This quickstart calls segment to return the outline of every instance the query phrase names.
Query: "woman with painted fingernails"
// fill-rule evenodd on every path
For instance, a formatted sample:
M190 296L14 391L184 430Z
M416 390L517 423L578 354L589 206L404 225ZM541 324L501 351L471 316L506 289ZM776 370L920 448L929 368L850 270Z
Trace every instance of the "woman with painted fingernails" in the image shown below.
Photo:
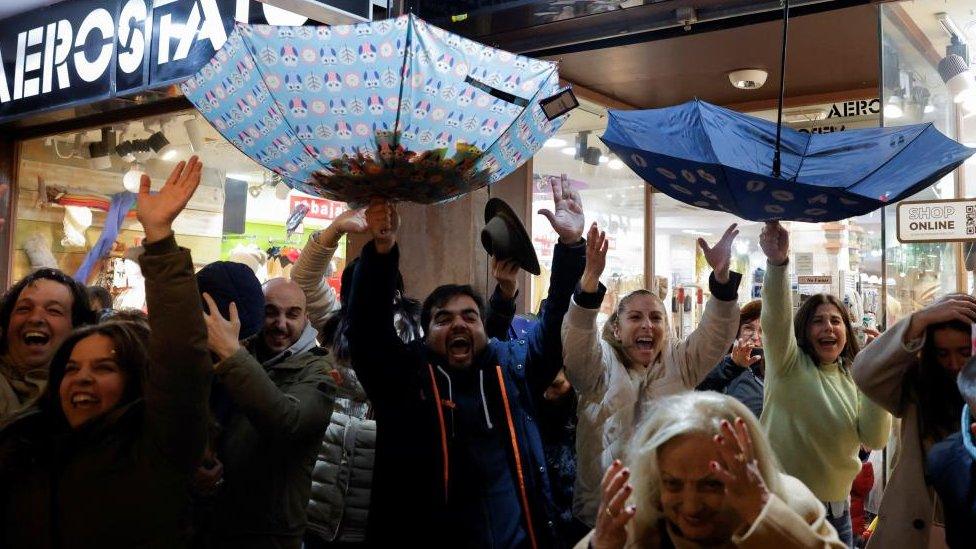
M567 377L579 393L577 443L578 466L574 495L574 515L589 527L594 526L599 502L601 477L612 461L619 458L644 415L646 404L657 398L693 389L725 354L738 329L739 310L736 299L741 275L730 270L731 246L738 232L734 223L713 247L700 238L698 244L713 271L709 279L710 297L697 328L685 339L676 338L669 323L669 313L659 297L648 290L637 290L622 298L601 332L597 327L597 318L606 289L598 280L605 269L608 244L607 236L593 224L587 238L586 266L563 323L562 335L564 363Z
M627 452L627 467L618 459L607 469L601 484L601 499L595 529L576 545L577 549L664 548L844 548L826 517L825 510L815 496L797 479L781 472L768 442L758 421L743 404L731 397L713 392L690 392L664 398L656 403L651 414L638 430Z
M767 258L767 268L762 289L762 308L760 319L763 335L765 370L764 403L761 420L784 471L802 481L824 503L828 518L848 547L853 547L849 497L852 484L861 467L859 452L862 445L873 450L886 445L891 425L891 415L857 388L852 375L854 360L859 348L847 309L836 297L826 294L813 295L801 303L794 316L788 268L789 251L789 231L778 222L767 222L760 236L760 246Z

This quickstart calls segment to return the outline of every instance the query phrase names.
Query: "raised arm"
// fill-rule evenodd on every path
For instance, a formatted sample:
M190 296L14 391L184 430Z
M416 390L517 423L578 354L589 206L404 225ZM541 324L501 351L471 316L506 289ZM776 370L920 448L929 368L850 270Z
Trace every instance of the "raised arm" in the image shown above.
M373 239L363 247L354 275L349 300L349 323L347 333L352 365L362 386L375 405L381 406L404 391L404 383L409 379L411 362L414 358L396 332L393 322L393 305L398 267L399 250L396 244L396 231L399 221L395 208L387 202L375 201L366 211L367 224Z
M730 271L731 249L734 238L738 235L737 224L731 224L713 248L700 238L698 243L713 271L709 278L709 284L711 296L706 305L701 321L694 331L684 340L676 343L674 350L674 356L685 386L690 388L698 384L724 356L735 337L738 327L739 309L737 303L737 291L741 278L741 274Z
M509 333L516 311L515 299L518 294L518 276L520 268L517 262L513 260L505 260L499 261L493 257L491 262L492 273L497 282L496 288L489 299L485 323L485 330L488 337L505 341L509 339Z
M604 352L610 352L602 343L596 321L606 290L605 286L598 281L605 268L608 243L605 233L597 230L595 222L589 230L586 246L584 271L562 325L563 362L566 369L566 375L572 385L581 393L595 393L603 390L609 357L604 357Z
M905 410L906 376L918 363L918 353L922 347L927 329L930 325L957 320L967 323L976 322L976 299L966 294L950 294L897 323L860 352L854 360L853 377L861 391L896 417L902 417Z
M298 260L291 271L291 279L300 286L305 294L307 303L307 315L313 326L321 332L323 325L330 314L338 310L341 305L333 288L326 283L325 278L329 264L337 250L341 237L346 234L358 234L367 231L363 210L347 210L338 216L326 229L314 233L308 240Z
M324 351L313 350L303 379L284 390L275 385L262 366L239 342L240 323L235 304L230 305L230 319L224 319L210 295L205 293L204 297L210 313L205 316L208 333L208 343L211 350L221 360L213 367L236 405L247 417L258 432L271 439L289 442L306 440L309 435L320 435L328 424L336 392L335 382L325 372Z
M785 375L798 363L799 351L793 327L793 316L791 292L788 274L789 232L778 222L767 222L760 236L760 245L767 258L767 268L762 289L762 309L760 317L761 326L764 334L764 352L767 376L772 378Z
M150 440L171 462L188 471L192 470L198 463L206 444L207 434L207 402L210 388L211 362L207 347L207 334L189 250L178 247L172 229L172 222L184 208L199 184L202 166L194 155L188 163L179 162L158 194L150 194L151 180L143 174L137 199L137 216L145 231L145 252L139 260L144 275L150 328L149 351L150 363L145 386L146 416L146 433Z
M585 264L585 242L582 237L585 222L581 198L578 192L571 189L563 176L560 181L553 181L552 186L555 207L555 211L543 210L538 212L546 217L559 237L554 250L547 300L539 322L528 335L528 359L532 366L527 366L527 378L534 395L542 395L563 365L563 355L561 335L562 323L570 304L571 298L583 272Z

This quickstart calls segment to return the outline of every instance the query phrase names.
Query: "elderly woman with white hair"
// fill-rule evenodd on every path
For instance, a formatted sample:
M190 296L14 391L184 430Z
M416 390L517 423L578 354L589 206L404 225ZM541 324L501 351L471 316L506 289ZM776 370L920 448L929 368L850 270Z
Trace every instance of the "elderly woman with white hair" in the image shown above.
M637 432L628 451L629 468L615 460L604 476L596 528L577 545L577 549L658 548L844 548L834 529L827 521L825 509L811 491L798 480L781 472L769 444L757 420L744 405L731 397L712 392L690 392L661 399Z

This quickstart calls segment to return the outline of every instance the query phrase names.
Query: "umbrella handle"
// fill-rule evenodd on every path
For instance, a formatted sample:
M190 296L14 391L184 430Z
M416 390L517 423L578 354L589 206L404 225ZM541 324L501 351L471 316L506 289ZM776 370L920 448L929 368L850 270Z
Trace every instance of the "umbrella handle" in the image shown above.
M783 18L781 58L780 85L777 115L777 127L775 147L773 161L773 171L772 176L778 178L781 173L781 137L783 106L785 91L785 75L786 65L787 43L788 20L789 14L789 0L783 0Z

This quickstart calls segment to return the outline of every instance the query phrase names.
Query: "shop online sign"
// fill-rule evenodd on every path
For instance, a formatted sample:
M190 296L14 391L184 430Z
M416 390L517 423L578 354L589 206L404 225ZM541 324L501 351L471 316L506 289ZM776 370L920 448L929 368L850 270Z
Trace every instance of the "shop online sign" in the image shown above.
M909 201L899 203L897 209L897 240L902 243L921 242L951 242L976 240L976 199L963 199L955 200Z
M225 42L236 21L259 24L302 25L308 18L252 0L70 0L2 20L0 44L0 121L39 111L129 94L180 80L194 74Z

